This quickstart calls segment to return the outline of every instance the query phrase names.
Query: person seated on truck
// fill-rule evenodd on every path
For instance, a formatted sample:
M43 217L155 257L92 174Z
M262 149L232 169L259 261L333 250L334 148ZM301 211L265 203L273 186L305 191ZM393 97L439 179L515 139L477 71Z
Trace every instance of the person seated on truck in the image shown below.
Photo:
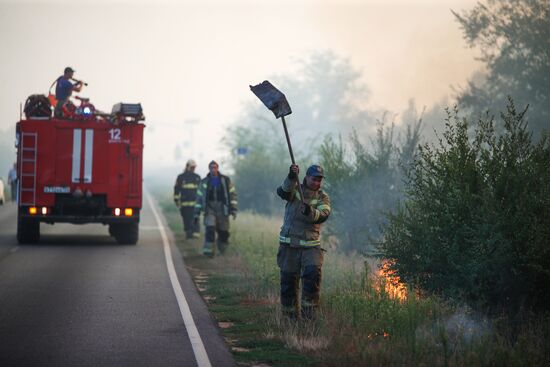
M78 92L81 90L83 83L79 80L75 85L70 81L73 77L75 71L70 67L66 67L64 70L64 74L57 79L56 86L55 95L57 102L54 111L54 117L63 117L63 107L68 101L73 91Z

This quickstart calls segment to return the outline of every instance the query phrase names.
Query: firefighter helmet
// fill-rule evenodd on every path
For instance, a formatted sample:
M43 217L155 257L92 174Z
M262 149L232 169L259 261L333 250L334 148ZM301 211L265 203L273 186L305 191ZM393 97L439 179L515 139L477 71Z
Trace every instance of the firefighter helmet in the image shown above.
M306 176L323 177L324 177L324 171L322 167L318 165L312 165L307 169L306 174Z

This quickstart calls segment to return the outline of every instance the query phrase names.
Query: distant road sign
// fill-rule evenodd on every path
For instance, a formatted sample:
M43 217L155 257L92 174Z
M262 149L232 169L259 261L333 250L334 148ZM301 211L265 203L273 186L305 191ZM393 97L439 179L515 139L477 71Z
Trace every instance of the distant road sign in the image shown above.
M248 147L240 147L238 148L237 149L237 155L246 155L250 152L249 151Z

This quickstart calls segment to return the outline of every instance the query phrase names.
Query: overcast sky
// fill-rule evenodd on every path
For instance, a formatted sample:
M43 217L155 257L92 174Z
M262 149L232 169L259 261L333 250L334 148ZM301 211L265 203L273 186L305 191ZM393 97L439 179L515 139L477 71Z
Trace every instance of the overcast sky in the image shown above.
M146 165L173 163L175 145L181 144L184 159L192 156L205 166L210 159L219 159L225 154L217 144L227 125L241 112L243 103L253 98L247 85L259 83L275 74L292 73L296 68L296 60L307 57L311 52L332 50L340 57L349 59L352 65L362 73L364 83L371 89L369 107L391 109L398 112L405 108L409 99L414 98L420 106L429 106L452 93L451 86L465 85L467 80L481 65L475 61L476 52L468 48L450 10L471 9L476 0L344 0L280 1L262 0L132 1L14 1L0 0L0 44L2 48L0 62L0 131L8 129L19 118L19 105L29 94L44 93L67 65L76 69L75 77L85 80L90 85L80 94L91 99L98 109L108 110L117 102L142 102L147 119L146 146ZM201 142L189 145L190 136Z

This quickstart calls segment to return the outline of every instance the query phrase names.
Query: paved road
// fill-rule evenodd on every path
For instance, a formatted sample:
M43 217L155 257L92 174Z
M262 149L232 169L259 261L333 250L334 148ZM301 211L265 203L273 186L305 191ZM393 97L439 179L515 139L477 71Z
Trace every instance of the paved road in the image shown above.
M137 245L119 245L108 236L106 226L92 224L84 225L57 224L53 226L41 224L42 239L40 244L18 246L15 238L16 210L13 204L0 206L0 366L234 366L235 362L190 278L170 233L161 234L161 229L150 205L145 199L140 226L140 239ZM167 260L164 246L171 250L175 272L170 280L168 268L171 261ZM173 285L179 282L183 291L179 296ZM184 321L187 304L193 315ZM163 236L172 244L163 246Z

